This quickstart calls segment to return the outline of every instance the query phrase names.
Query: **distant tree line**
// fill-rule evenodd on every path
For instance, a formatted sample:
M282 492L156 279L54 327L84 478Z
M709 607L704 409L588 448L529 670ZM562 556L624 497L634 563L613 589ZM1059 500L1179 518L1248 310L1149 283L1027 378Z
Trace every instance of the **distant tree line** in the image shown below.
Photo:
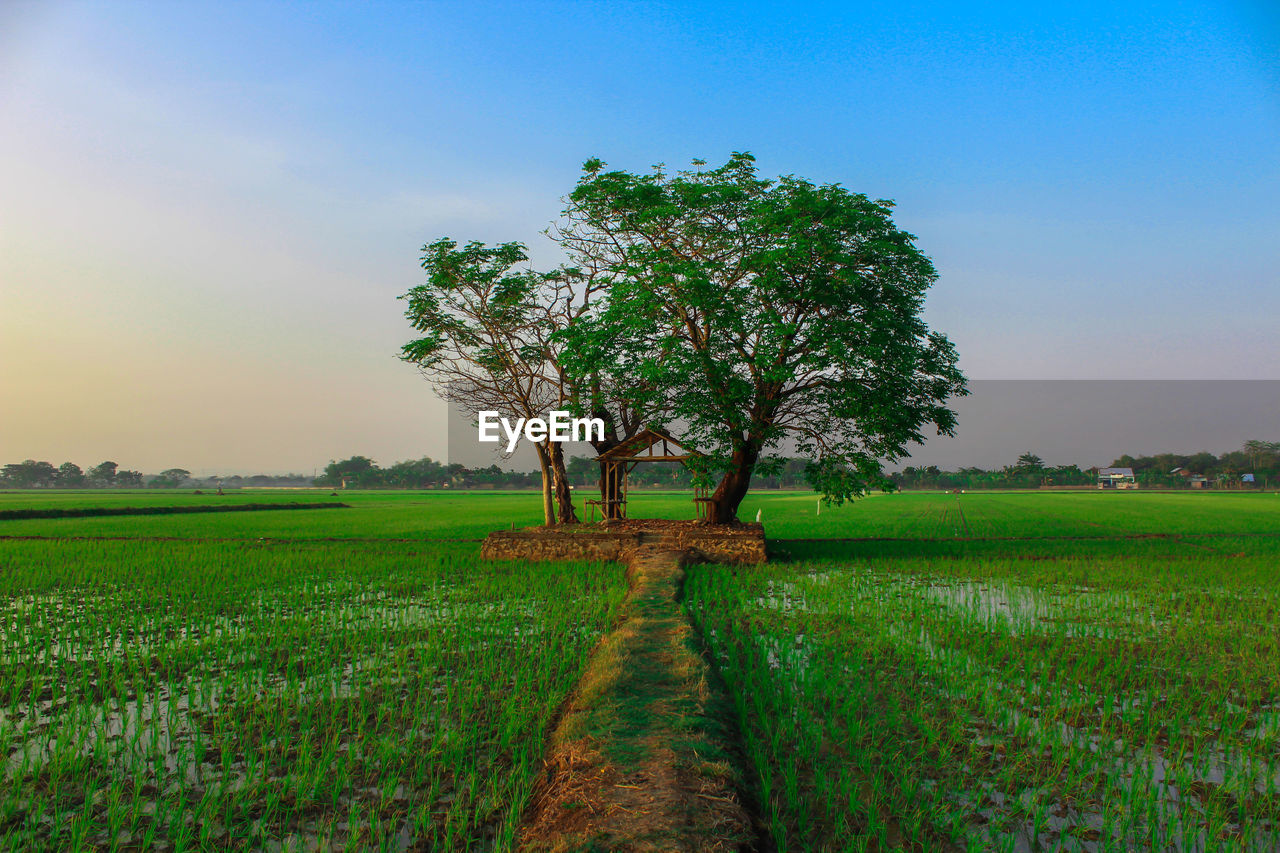
M1057 466L1046 466L1040 457L1029 452L1021 455L1015 464L989 470L977 467L966 467L953 471L942 470L935 466L908 466L891 476L899 489L986 489L1039 488L1043 486L1082 486L1096 484L1096 472L1073 465Z
M1162 454L1134 457L1125 454L1114 462L1113 466L1133 468L1138 483L1150 486L1177 486L1185 484L1191 475L1201 475L1222 486L1240 485L1246 475L1252 474L1257 485L1262 486L1273 485L1280 481L1280 442L1249 440L1240 449L1217 456L1206 452L1190 455Z
M379 467L371 458L357 455L345 460L329 462L321 476L315 479L315 485L336 488L357 488L366 489L389 488L409 489L432 488L521 488L540 487L542 481L541 472L520 472L504 470L495 465L481 468L472 468L459 464L441 463L426 457L398 462L386 468Z
M0 470L0 488L34 489L40 488L87 489L177 488L182 487L195 488L289 486L311 486L314 478L306 474L194 477L189 470L177 467L166 469L158 474L147 475L134 470L120 469L115 461L105 461L86 470L71 461L56 467L49 462L28 459L22 462L6 464Z
M399 462L384 469L368 456L354 456L346 460L330 462L314 485L335 488L497 488L510 489L539 488L542 482L541 471L520 472L502 469L495 465L479 468L438 462L427 457ZM1140 485L1177 487L1188 483L1190 473L1202 475L1224 484L1239 483L1243 473L1254 473L1259 485L1280 481L1280 442L1249 441L1242 449L1218 456L1208 453L1188 455L1165 454L1139 457L1121 456L1111 466L1133 468ZM920 467L910 466L890 475L895 486L901 489L974 489L1039 488L1045 486L1091 486L1097 483L1097 468L1082 469L1075 465L1049 466L1038 455L1028 452L1021 455L1014 464L991 470L974 467L945 472L934 466ZM686 489L693 487L693 473L680 464L640 464L628 475L633 487ZM783 458L776 464L756 473L755 488L807 488L805 458ZM588 457L571 457L566 464L566 480L575 488L595 488L600 480L599 461Z
M187 469L171 468L152 476L118 468L116 462L106 461L85 471L70 461L55 468L51 463L29 460L0 468L0 488L191 488L317 487L360 489L487 488L518 489L542 487L541 471L520 472L502 469L495 465L477 468L439 462L426 457L398 462L384 468L368 457L359 455L329 463L318 478L303 474L193 477ZM1280 483L1280 442L1250 440L1240 449L1217 456L1207 452L1186 455L1120 456L1109 467L1131 467L1140 486L1184 488L1193 476L1202 476L1225 488L1242 485L1246 474L1252 474L1258 487ZM1000 489L1095 485L1098 469L1082 469L1075 465L1049 466L1037 454L1026 452L1013 464L994 469L967 467L948 472L935 466L909 466L889 476L898 489ZM693 472L679 464L641 464L629 474L633 486L656 488L693 488ZM806 488L805 458L785 458L756 474L756 488ZM601 473L596 459L573 456L566 465L567 481L575 487L596 487Z
M323 475L315 480L315 485L336 488L495 488L510 489L541 488L542 478L540 470L521 472L502 469L495 465L474 469L460 464L444 464L428 458L400 462L383 469L366 456L355 456L348 459L329 463ZM641 464L628 475L632 486L656 488L693 488L693 473L680 464ZM785 459L776 471L756 479L759 488L807 488L804 459ZM601 474L599 461L585 457L571 457L566 466L567 481L575 488L596 488Z
M1250 440L1240 449L1217 456L1207 452L1185 455L1169 453L1138 457L1123 455L1107 466L1132 468L1138 485L1150 488L1170 488L1189 487L1193 477L1202 476L1221 488L1244 485L1245 475L1253 474L1255 485L1265 487L1280 482L1280 442ZM1077 465L1047 466L1039 456L1029 452L1021 455L1014 464L991 470L971 466L953 471L940 470L937 466L908 467L890 476L899 489L979 489L1038 488L1048 486L1088 486L1097 483L1097 468L1081 469Z
M138 488L144 485L144 475L137 471L121 469L114 461L105 461L85 471L73 462L66 462L56 468L49 462L28 459L20 463L7 464L0 471L0 485L9 488Z

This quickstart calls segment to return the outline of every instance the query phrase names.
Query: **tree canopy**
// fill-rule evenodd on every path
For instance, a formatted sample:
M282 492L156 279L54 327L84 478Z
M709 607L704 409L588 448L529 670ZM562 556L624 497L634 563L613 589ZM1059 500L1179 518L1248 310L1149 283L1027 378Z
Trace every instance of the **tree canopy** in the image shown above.
M515 241L490 247L474 240L460 247L456 241L444 237L423 247L421 263L428 279L405 294L407 318L419 337L402 346L401 359L416 365L434 385L439 396L473 412L492 410L513 418L535 418L563 403L569 394L556 359L552 336L573 312L575 292L563 275L539 273L528 266L525 246ZM545 522L573 522L577 521L565 474L562 449L551 441L534 444L543 473Z
M720 167L667 173L661 166L646 174L607 170L600 160L589 160L559 223L551 230L576 265L609 282L603 309L563 331L569 375L584 378L605 368L632 375L637 385L662 396L663 419L676 420L721 478L714 496L717 522L731 522L758 466L771 467L767 454L788 445L808 459L807 474L812 485L835 503L890 484L880 465L905 455L908 443L922 441L926 425L948 435L956 423L947 398L966 392L952 343L927 328L920 315L926 291L938 277L931 262L891 220L891 202L873 200L834 184L820 185L792 176L761 180L750 154L738 153Z
M590 441L599 453L632 436L644 425L639 403L650 398L632 378L602 366L571 380L561 360L566 343L561 334L592 315L595 298L609 285L609 278L589 269L563 266L545 273L530 267L525 245L514 241L491 246L474 241L461 245L447 237L423 246L422 264L427 280L405 294L407 319L420 336L401 347L401 359L416 365L434 385L439 396L473 412L490 409L512 418L536 418L555 408L570 408L604 421L604 437ZM577 521L560 444L548 441L535 443L544 482L544 517L547 523Z

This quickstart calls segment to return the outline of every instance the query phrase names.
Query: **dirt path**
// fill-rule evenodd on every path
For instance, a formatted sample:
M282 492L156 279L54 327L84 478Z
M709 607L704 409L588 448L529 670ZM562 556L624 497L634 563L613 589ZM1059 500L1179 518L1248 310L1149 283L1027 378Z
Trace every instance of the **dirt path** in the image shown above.
M684 553L664 549L660 542L642 546L627 563L631 587L620 626L598 647L553 736L547 760L547 772L526 813L518 849L530 851L720 851L751 849L753 826L737 795L740 783L727 722L733 714L717 690L677 600L683 576Z

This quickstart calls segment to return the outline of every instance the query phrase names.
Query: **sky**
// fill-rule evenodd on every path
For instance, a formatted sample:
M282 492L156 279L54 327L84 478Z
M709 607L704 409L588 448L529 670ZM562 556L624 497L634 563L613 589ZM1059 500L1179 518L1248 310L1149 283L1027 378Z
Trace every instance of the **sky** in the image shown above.
M589 156L632 171L752 151L763 174L794 174L896 201L896 222L915 235L940 272L925 319L956 342L963 370L976 379L1280 379L1280 10L1266 2L1015 4L946 4L448 3L402 4L47 2L0 1L0 463L32 458L90 466L106 459L147 473L178 465L199 473L307 472L358 452L382 462L447 454L445 409L396 351L411 336L398 297L420 281L419 249L434 238L526 241L537 264L555 264L556 248L542 235Z

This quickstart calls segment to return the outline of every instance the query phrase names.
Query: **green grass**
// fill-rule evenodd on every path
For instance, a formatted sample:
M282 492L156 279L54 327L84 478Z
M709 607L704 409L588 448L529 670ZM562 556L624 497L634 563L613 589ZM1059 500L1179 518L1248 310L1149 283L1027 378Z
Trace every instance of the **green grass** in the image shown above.
M1280 846L1280 542L1270 537L1190 535L1167 539L1039 540L982 542L808 543L793 546L795 561L747 569L692 567L685 602L730 688L775 839L783 850L838 850L905 846L926 849L1045 849L1272 850ZM1217 506L1208 503L1190 518L1147 518L1167 529L1201 529Z
M957 495L937 493L880 494L839 507L820 507L815 494L804 492L762 492L749 494L738 515L749 522L759 510L771 539L878 537L948 539L994 537L1110 537L1150 533L1171 534L1280 533L1280 493L1164 493L1142 492L1001 493L979 492ZM75 506L133 505L142 499L179 502L335 500L352 508L335 512L243 513L125 518L50 519L0 522L0 535L202 537L213 538L337 538L478 539L495 530L540 524L540 497L534 492L341 491L336 499L317 491L248 490L220 497L172 493L73 493L51 497L43 493L0 493L0 509L48 505L59 498ZM631 513L634 517L693 518L693 506L689 492L632 492ZM579 503L587 497L586 490L578 490Z
M277 842L361 848L506 849L530 789L554 711L579 678L588 651L617 614L625 584L617 567L482 564L474 541L491 531L540 522L537 493L260 491L208 495L171 492L0 493L0 508L187 505L335 500L351 509L0 521L0 816L0 849L259 849ZM684 601L727 685L761 807L781 850L841 850L897 844L927 849L1276 849L1280 840L1280 497L1273 493L906 493L820 509L810 493L765 492L749 495L740 517L761 513L778 561L759 568L693 567ZM689 494L638 492L632 516L691 518Z
M537 771L555 710L579 678L588 653L612 619L626 588L617 567L605 565L481 565L471 546L340 543L75 542L9 541L0 549L0 755L8 757L0 790L0 849L259 849L275 842L366 850L414 844L433 849L490 849L508 844Z

